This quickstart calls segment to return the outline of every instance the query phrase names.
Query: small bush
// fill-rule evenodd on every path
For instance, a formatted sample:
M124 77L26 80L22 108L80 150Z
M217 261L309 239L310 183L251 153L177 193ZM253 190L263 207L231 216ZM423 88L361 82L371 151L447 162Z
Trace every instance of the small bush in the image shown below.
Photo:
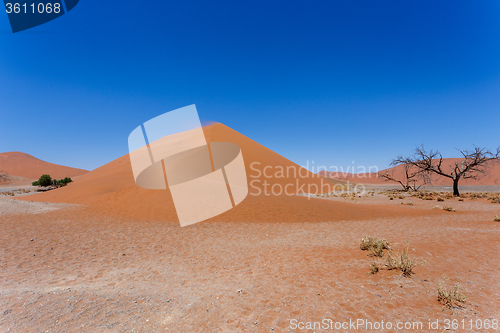
M460 198L457 200L463 202L465 200L462 198Z
M380 271L380 267L378 263L374 261L370 264L370 270L369 274L372 275L378 273Z
M494 218L495 223L496 222L500 222L500 216L496 215Z
M407 205L411 206L415 205L411 202L407 202L405 203L400 203L403 205Z
M370 251L370 255L377 257L383 257L383 250L390 250L389 244L387 240L383 239L377 239L373 237L369 236L368 236L361 239L360 244L360 249L364 251L366 250Z
M403 276L407 277L411 276L414 272L413 271L414 268L425 263L425 261L421 262L416 261L408 255L409 251L409 242L407 242L407 246L403 250L401 254L395 254L391 251L386 259L386 267L390 270L396 269L402 272Z
M444 199L440 197L439 198L438 196L437 201L442 202L444 201Z
M446 206L442 208L444 209L443 210L450 212L456 212L456 211L455 209L451 207Z
M52 185L52 179L50 175L45 174L41 176L38 181L32 183L33 186L48 186Z
M55 185L65 186L69 183L72 182L72 179L68 177L63 178L65 179L56 180L57 184L55 182Z
M67 177L58 180L56 179L52 179L50 175L42 175L39 179L38 181L32 182L32 186L41 186L45 187L53 185L58 186L66 186L68 183L73 182L71 178Z
M466 296L461 291L462 287L460 283L456 283L454 287L450 288L446 288L446 277L443 277L444 280L438 281L438 289L437 287L438 295L438 301L442 303L445 307L449 308L458 307L463 307L462 304L466 302Z

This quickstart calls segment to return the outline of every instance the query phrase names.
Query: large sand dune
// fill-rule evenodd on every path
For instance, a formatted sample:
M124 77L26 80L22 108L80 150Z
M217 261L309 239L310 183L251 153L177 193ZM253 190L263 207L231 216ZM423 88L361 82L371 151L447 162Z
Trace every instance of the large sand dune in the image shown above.
M53 178L58 179L68 177L74 177L82 175L88 172L87 170L79 169L55 164L46 162L26 153L18 152L7 152L3 153L0 153L0 174L4 174L31 179L38 179L43 174L48 174Z
M321 221L371 218L393 216L400 214L416 214L398 207L391 208L370 206L353 206L347 203L305 198L293 195L272 195L270 188L274 183L283 186L290 184L287 192L299 191L301 186L304 191L324 186L323 193L331 189L330 184L285 158L222 124L214 124L203 128L208 142L224 141L236 143L241 147L249 181L257 180L251 184L247 198L235 208L213 219L220 221ZM80 177L78 180L66 187L32 196L24 200L68 203L88 205L109 215L127 216L132 218L176 221L177 217L169 190L149 190L140 188L135 184L128 155L125 155ZM268 196L264 191L264 180L268 183ZM301 173L302 177L296 177L292 170ZM266 172L269 178L264 175L263 167L267 167ZM275 186L276 194L281 186ZM279 172L285 170L284 174Z
M362 173L356 174L340 172L330 172L322 171L319 173L323 176L344 181L367 184L397 184L392 182L387 182L383 179L378 177L378 174L374 173ZM484 174L477 173L479 179L463 179L460 181L460 185L474 185L479 186L496 185L500 185L500 162L490 162L487 166ZM435 174L430 175L431 185L436 186L451 186L453 183L451 179ZM403 166L398 166L380 171L379 174L387 173L397 179L403 180L405 175ZM445 158L443 164L443 171L451 170L449 165L454 165L456 161L460 163L464 159L456 158Z
M25 332L58 331L92 332L104 329L115 332L135 331L196 332L292 332L290 320L317 321L325 317L341 323L363 318L372 322L423 322L423 329L415 330L425 332L429 320L484 320L497 317L500 306L498 275L499 270L500 226L492 218L500 213L500 206L484 199L468 198L462 201L452 197L441 204L456 208L456 213L434 208L438 202L419 199L405 194L392 201L382 192L344 202L342 197L314 199L293 195L256 195L252 187L247 198L235 208L204 222L181 229L168 190L144 190L135 184L128 154L80 177L66 187L18 199L0 198L0 241L3 245L1 266L0 330ZM261 162L259 170L277 171L283 167L300 168L292 162L221 124L205 127L207 141L232 141L241 147L249 180L258 180L256 188L262 190L264 179L270 184L295 184L292 190L298 190L295 177L268 172L269 178L252 170L252 163ZM386 238L396 252L400 252L408 240L411 244L411 256L417 262L426 262L414 269L414 275L405 278L399 271L385 269L369 276L370 265L377 260L382 265L383 259L370 256L359 248L359 239L368 235ZM466 308L444 311L437 298L437 282L444 275L448 276L450 285L459 282L466 287ZM303 170L298 186L320 185L321 179ZM80 204L85 206L46 203L42 201ZM464 247L464 242L474 246L473 250ZM476 332L480 330L466 329L459 331Z

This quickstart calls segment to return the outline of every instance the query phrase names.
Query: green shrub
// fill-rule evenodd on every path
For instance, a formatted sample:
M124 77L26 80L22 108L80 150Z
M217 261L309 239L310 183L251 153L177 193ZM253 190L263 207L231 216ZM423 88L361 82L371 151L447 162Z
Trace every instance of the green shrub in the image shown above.
M48 186L52 185L61 186L65 186L69 183L72 182L72 178L66 177L62 179L56 180L58 179L52 179L50 175L42 175L39 179L38 181L32 182L32 186Z
M31 183L34 184L36 183L37 184L33 186L47 186L52 185L52 179L50 175L45 174L41 176L37 182Z
M66 178L58 180L53 180L53 184L56 185L58 185L62 187L67 185L68 183L72 182L72 179L68 177L64 177Z

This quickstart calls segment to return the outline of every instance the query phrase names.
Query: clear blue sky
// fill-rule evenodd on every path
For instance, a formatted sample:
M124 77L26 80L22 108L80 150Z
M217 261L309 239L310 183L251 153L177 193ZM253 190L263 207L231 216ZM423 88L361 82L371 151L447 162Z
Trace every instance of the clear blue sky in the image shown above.
M441 149L446 156L455 156L454 148L468 148L473 144L495 148L500 144L500 1L353 1L161 1L155 2L82 0L71 12L53 21L27 31L12 35L6 14L0 14L0 151L22 151L51 162L89 169L93 169L127 153L127 136L138 124L167 111L195 103L202 120L222 122L301 165L308 160L326 166L375 165L384 168L395 155L408 153L419 144Z

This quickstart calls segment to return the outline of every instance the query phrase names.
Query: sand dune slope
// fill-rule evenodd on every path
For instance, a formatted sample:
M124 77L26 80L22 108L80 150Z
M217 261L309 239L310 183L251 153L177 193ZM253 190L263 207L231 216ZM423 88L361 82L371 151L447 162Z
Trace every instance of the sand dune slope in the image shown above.
M267 195L262 191L258 194L258 189L263 190L265 180L268 184L293 185L288 188L290 192L301 186L314 185L321 185L322 179L303 169L301 170L302 178L295 177L290 170L300 167L285 158L222 124L214 124L205 128L205 134L208 142L223 141L236 143L241 147L249 180L255 180L247 198L235 208L213 219L219 221L321 221L372 218L401 214L408 211L397 207L389 209L385 207L366 206L337 202L293 196L279 195ZM178 221L169 190L148 190L140 188L134 183L129 156L125 155L80 177L78 180L66 187L32 196L24 200L71 203L89 205L107 214L135 218L143 220L148 219ZM268 165L267 174L269 178L252 170L251 165L256 162L260 163L257 168L255 163L252 168L261 170ZM281 178L281 174L275 175L282 167L289 167L290 173Z
M66 177L74 177L82 175L88 172L87 170L79 169L55 164L46 162L28 154L20 152L6 152L4 153L0 153L0 174L7 174L7 175L33 179L38 179L43 174L48 174L53 178L59 179Z

